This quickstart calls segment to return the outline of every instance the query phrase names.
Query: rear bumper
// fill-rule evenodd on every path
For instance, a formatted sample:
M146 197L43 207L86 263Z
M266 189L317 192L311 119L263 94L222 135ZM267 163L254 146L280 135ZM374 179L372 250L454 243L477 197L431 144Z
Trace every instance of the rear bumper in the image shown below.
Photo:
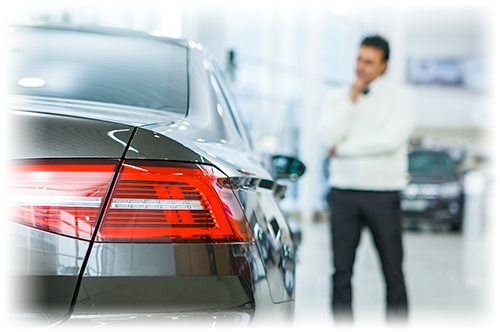
M255 284L254 294L255 306L245 305L231 308L215 307L196 310L180 310L176 306L165 312L166 307L162 306L164 311L155 312L158 307L150 312L135 312L131 311L126 313L110 312L93 313L81 311L72 315L66 320L61 322L55 326L80 328L91 327L109 327L114 328L129 327L148 328L152 327L171 328L226 328L259 327L269 327L269 324L278 324L282 326L293 323L294 307L294 300L280 303L273 303L270 296L269 286L265 278Z
M21 265L10 273L12 277L10 301L16 309L11 312L11 322L15 325L38 327L42 326L83 324L92 326L142 323L151 322L155 324L166 320L173 324L199 324L210 327L214 320L225 326L241 326L260 321L289 319L293 315L294 301L278 303L272 299L265 266L255 243L227 244L127 244L95 243L91 249L86 242L60 236L12 223L15 235L10 252ZM90 251L85 261L85 252Z
M150 313L148 314L203 311L214 312L220 310L229 309L244 312L252 316L255 304L250 282L243 276L184 276L166 277L144 276L142 277L87 277L83 278L73 315L93 315L109 313L131 314Z
M191 327L202 328L232 328L245 327L250 324L252 316L246 312L242 312L235 310L219 310L215 312L198 311L190 312L153 313L149 314L142 313L130 314L107 314L85 315L72 315L71 319L64 323L62 327L69 328L84 328L88 327L93 328L109 327L114 328L149 328L153 327L170 328L187 328Z
M10 326L37 328L46 326L83 328L88 327L109 327L116 328L127 327L186 327L207 328L259 326L271 324L293 324L294 301L274 303L271 298L267 279L261 279L253 285L252 293L245 292L250 288L243 276L204 276L202 277L123 277L85 278L82 283L73 314L54 320L43 313L47 307L24 307L25 312L19 312L9 317Z

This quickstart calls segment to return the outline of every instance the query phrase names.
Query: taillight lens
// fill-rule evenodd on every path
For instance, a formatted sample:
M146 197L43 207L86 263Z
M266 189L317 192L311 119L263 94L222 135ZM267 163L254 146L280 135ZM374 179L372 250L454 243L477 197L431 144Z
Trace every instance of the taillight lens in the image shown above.
M193 243L220 242L245 242L251 239L245 216L231 189L227 184L227 177L214 167L201 165L155 161L126 161L122 167L105 216L96 239L97 242L189 242Z
M10 170L9 207L8 219L37 229L86 240L91 240L98 226L98 215L103 215L95 240L97 242L183 242L194 243L247 242L251 237L245 216L224 174L211 166L157 161L127 161L121 165L115 184L111 183L118 161L89 160L40 160L23 162L12 166Z
M90 240L94 232L99 212L112 178L114 170L119 161L85 160L39 160L22 162L10 166L8 177L9 185L8 202L9 200L8 219L19 223L46 231L86 240Z

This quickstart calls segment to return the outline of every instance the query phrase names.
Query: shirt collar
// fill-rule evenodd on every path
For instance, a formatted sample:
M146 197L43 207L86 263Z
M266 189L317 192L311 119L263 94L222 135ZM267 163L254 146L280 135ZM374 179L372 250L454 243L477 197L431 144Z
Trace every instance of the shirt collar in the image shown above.
M374 80L367 86L369 91L372 92L376 91L380 86L383 81L383 77L381 76L379 76Z

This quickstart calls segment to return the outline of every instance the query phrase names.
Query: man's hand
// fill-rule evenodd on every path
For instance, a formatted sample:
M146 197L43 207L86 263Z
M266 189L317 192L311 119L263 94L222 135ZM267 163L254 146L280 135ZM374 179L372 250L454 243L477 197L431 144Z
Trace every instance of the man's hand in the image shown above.
M329 151L328 156L330 158L336 155L336 148L333 148Z
M354 102L355 102L361 92L362 92L366 85L365 80L365 79L359 76L358 77L355 83L352 85L351 90L351 101Z

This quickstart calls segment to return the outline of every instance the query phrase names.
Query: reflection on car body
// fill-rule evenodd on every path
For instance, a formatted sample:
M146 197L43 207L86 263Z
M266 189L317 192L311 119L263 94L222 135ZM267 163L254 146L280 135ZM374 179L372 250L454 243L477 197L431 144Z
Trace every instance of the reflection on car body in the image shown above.
M198 43L117 30L86 28L16 26L11 28L8 38L8 120L14 128L10 133L9 204L7 216L11 241L9 249L15 259L9 272L13 277L12 306L16 317L46 325L88 324L97 326L120 322L132 323L193 321L212 327L244 325L270 319L289 319L293 313L295 293L295 244L287 221L277 203L283 189L253 154L246 130L221 72ZM281 170L280 177L298 177Z
M413 151L409 155L409 173L412 179L401 194L401 208L403 212L405 226L409 227L424 223L441 226L444 225L455 230L461 229L462 225L463 207L464 197L461 176L454 161L445 150L432 150L418 149Z

